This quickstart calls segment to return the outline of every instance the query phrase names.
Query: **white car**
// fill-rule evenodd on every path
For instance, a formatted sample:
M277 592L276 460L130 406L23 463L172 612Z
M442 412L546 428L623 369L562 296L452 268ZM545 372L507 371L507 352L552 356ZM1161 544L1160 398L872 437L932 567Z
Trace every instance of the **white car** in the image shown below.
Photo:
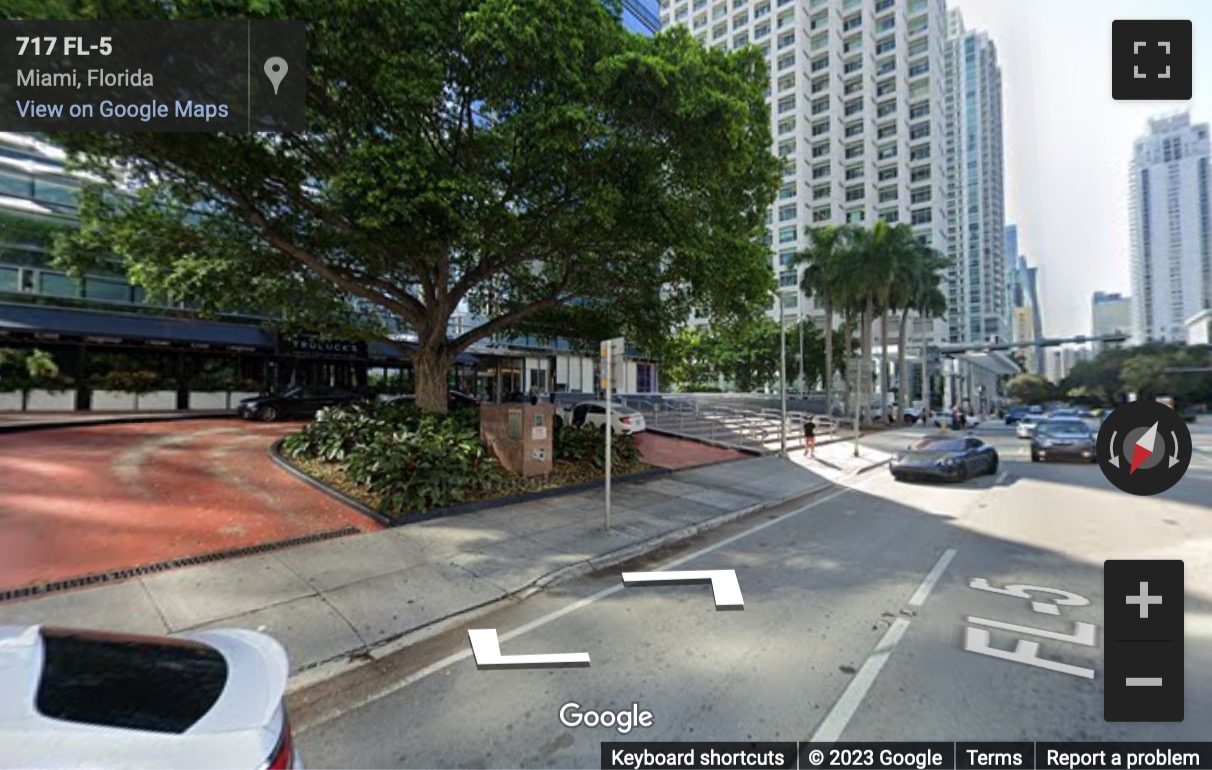
M603 400L582 402L574 405L561 408L556 417L564 424L575 427L590 425L601 429L605 428L607 402ZM644 416L638 411L617 403L611 402L612 431L624 434L643 432L646 428Z
M254 631L230 629L183 633L167 637L121 634L35 625L31 626L0 626L0 768L34 767L45 768L302 768L294 746L283 700L289 669L286 653L276 640Z
M1041 414L1027 414L1020 418L1015 427L1016 437L1023 439L1032 439L1037 426L1048 419Z

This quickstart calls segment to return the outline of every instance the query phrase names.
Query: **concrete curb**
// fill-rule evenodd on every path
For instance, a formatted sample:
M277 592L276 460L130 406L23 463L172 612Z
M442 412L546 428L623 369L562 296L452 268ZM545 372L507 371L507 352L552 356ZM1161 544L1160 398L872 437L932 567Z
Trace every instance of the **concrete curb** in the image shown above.
M0 434L29 432L65 428L72 428L113 425L197 420L240 419L232 412L209 412L196 414L153 417L149 416L117 416L110 418L84 419L74 419L51 422L16 423L0 426Z
M298 671L289 678L287 692L291 694L357 668L438 635L508 603L517 602L555 586L631 560L722 527L746 517L809 497L836 486L834 482L824 482L792 495L756 504L665 533L550 572L535 579L526 586L486 603L464 609L367 646L346 652Z

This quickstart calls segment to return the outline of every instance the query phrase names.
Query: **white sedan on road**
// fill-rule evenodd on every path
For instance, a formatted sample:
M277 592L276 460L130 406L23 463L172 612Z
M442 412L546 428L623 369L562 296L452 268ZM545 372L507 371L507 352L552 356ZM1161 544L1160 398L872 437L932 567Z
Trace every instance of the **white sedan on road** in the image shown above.
M1048 419L1041 414L1029 414L1022 416L1015 426L1016 437L1023 439L1031 439L1036 429L1041 423Z
M0 627L0 768L27 767L52 768L302 768L294 746L283 700L289 669L286 653L276 640L254 631L233 629L192 632L167 637L120 634L34 625Z
M602 429L606 426L606 400L583 402L558 409L556 414L557 426L566 425L577 427L589 425ZM638 411L624 405L611 402L612 431L624 434L643 432L646 428L644 416Z

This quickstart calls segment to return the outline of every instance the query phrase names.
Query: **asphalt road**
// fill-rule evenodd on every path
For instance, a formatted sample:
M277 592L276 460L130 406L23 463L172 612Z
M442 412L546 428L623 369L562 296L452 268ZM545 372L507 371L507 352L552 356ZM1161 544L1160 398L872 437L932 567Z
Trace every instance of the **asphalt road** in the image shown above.
M1206 740L1212 706L1212 431L1193 430L1198 453L1182 483L1162 496L1140 499L1115 490L1094 465L1033 464L1010 430L993 424L977 430L1002 453L1001 473L952 486L899 484L883 469L864 475L858 483L717 531L672 553L564 585L477 620L469 627L498 629L503 654L587 652L589 667L479 671L469 655L435 666L470 649L465 627L370 665L332 688L335 717L301 726L296 740L308 767L598 767L602 741L899 740ZM1108 723L1103 720L1103 559L1185 559L1186 573L1185 721L1181 723ZM621 586L620 571L667 569L690 570L734 569L744 598L744 611L716 611L708 585ZM563 726L559 710L570 702L584 711L646 710L653 725L622 734L615 728ZM964 649L967 629L986 629L993 649L1012 650L1018 638L1040 642L1039 657L1070 668L1059 671ZM1056 616L1033 610L1031 600L970 587L980 577L993 589L1015 584L1069 591L1089 603L1059 606ZM871 440L879 446L899 449L921 432L907 429ZM1049 631L1053 638L1003 630L988 621ZM1032 599L1047 602L1061 596L1035 593Z

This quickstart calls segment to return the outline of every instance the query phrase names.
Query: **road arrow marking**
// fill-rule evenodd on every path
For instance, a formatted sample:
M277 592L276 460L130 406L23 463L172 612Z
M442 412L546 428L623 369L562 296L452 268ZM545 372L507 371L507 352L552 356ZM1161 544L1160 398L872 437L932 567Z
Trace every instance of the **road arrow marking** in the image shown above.
M566 653L515 655L505 656L501 654L496 629L469 629L468 633L477 667L481 669L543 668L587 666L591 663L588 653Z
M734 570L707 570L703 571L666 571L622 573L623 585L669 585L678 584L711 583L717 610L744 610L744 602Z

